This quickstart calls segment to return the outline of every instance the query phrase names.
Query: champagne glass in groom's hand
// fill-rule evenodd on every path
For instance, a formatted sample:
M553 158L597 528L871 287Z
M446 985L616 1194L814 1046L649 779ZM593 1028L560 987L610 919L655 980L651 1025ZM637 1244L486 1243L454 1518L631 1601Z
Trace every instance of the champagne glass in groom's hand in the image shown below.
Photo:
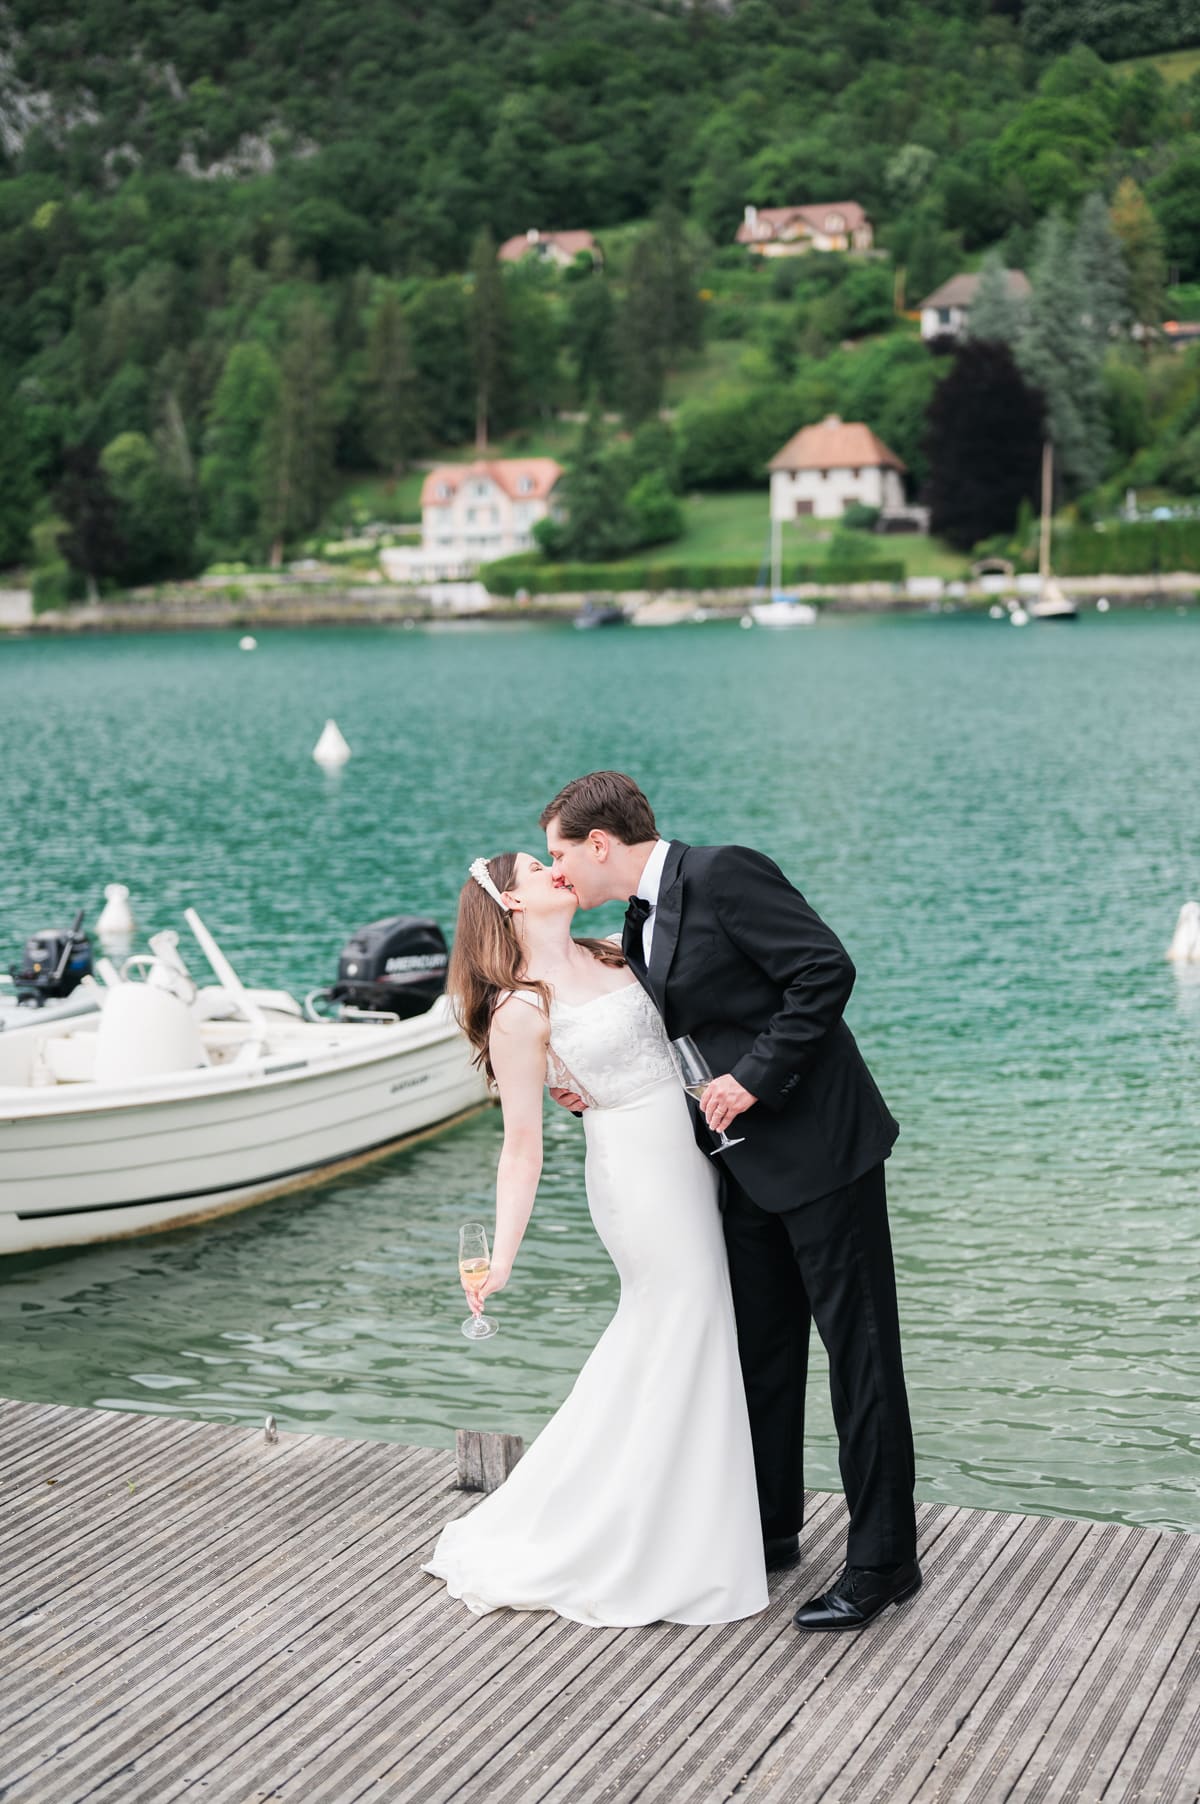
M714 1075L691 1036L682 1036L669 1042L671 1053L681 1082L686 1092L700 1102ZM744 1138L730 1139L722 1130L709 1130L717 1132L717 1144L709 1156L744 1143Z

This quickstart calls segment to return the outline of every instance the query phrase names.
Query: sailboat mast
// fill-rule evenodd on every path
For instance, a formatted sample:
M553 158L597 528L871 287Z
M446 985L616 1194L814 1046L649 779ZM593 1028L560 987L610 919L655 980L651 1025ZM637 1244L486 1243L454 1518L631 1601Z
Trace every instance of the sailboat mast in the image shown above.
M781 588L781 522L778 516L773 513L771 523L771 575L772 595L777 594Z
M1053 449L1051 441L1047 439L1043 444L1040 537L1039 552L1039 576L1044 586L1049 574L1050 560L1050 528L1052 508L1053 470Z

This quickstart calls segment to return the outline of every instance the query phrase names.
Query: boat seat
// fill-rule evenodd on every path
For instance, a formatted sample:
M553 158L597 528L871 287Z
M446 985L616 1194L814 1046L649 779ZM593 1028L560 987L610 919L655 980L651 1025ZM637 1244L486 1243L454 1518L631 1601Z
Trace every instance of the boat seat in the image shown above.
M81 1033L69 1032L59 1035L53 1035L44 1040L40 1049L44 1066L54 1083L76 1083L93 1081L96 1042L94 1032Z

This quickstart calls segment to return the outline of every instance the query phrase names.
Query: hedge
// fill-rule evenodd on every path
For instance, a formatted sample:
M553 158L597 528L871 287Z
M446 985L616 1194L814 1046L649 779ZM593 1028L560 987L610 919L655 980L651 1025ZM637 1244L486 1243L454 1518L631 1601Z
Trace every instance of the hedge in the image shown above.
M1066 529L1054 532L1051 557L1054 573L1061 576L1092 576L1154 574L1163 571L1200 571L1200 520L1183 520L1114 524L1101 529Z
M560 593L723 589L756 586L762 566L755 562L742 562L650 565L634 561L606 564L550 564L517 556L486 564L479 575L490 594L512 597L521 589L532 595ZM902 583L906 568L901 560L866 561L818 564L786 563L782 573L785 584Z

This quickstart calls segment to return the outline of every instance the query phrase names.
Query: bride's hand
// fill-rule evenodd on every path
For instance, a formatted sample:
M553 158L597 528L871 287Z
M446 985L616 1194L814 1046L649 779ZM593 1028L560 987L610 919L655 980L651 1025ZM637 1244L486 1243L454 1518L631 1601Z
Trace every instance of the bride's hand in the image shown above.
M576 1092L565 1088L550 1086L549 1093L555 1102L576 1114L582 1113L586 1106L583 1098Z
M511 1275L511 1270L493 1264L483 1285L475 1293L467 1292L468 1298L472 1313L477 1316L483 1312L483 1305L487 1298L505 1287Z

